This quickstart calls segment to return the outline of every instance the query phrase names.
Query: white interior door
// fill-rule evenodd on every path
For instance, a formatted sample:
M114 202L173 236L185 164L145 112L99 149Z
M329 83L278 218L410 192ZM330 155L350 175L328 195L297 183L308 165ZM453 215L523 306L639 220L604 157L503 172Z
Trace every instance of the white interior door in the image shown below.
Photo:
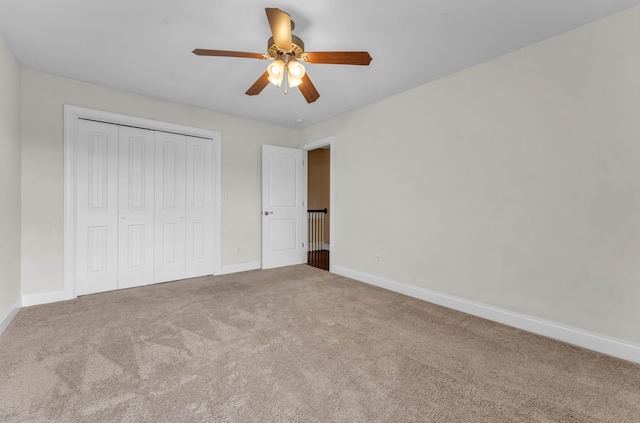
M213 269L213 184L213 140L191 137L186 137L186 245L185 249L186 255L186 277L194 277L213 274Z
M85 120L79 120L78 125L79 135L77 143L76 170L78 176L76 188L76 270L76 293L81 295L117 289L118 259L117 255L118 219L118 126Z
M154 280L154 154L155 144L153 131L143 129L127 127L119 127L119 171L118 194L119 199L118 260L118 289L151 284Z
M303 176L305 151L297 149L263 145L262 152L262 268L265 269L297 264L306 263L306 249L303 244L303 228L306 206L302 197L303 189Z
M185 233L185 202L186 198L185 163L186 144L184 136L162 132L155 132L155 159L155 283L184 279L186 274Z

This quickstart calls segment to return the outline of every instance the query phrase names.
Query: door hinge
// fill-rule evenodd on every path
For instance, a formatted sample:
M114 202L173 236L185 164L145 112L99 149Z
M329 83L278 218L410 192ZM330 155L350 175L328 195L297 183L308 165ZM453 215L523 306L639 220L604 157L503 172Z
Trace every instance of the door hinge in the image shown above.
M306 247L305 246L304 241L302 244L302 248Z
M303 159L302 161L302 165L304 166L305 165L305 161Z

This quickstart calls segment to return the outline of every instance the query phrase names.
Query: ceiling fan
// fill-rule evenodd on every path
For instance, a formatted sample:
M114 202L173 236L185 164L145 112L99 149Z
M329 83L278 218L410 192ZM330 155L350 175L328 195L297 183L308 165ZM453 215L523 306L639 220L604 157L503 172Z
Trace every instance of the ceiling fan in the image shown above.
M265 8L268 21L273 35L268 41L267 54L220 50L197 49L193 50L194 54L204 56L216 56L250 58L272 60L272 63L268 65L267 70L245 93L251 96L259 94L270 82L280 88L284 82L284 93L287 94L287 87L298 87L308 103L316 101L320 96L307 74L305 68L300 62L315 64L369 65L372 59L368 52L305 52L303 40L292 34L295 25L288 14L276 8Z

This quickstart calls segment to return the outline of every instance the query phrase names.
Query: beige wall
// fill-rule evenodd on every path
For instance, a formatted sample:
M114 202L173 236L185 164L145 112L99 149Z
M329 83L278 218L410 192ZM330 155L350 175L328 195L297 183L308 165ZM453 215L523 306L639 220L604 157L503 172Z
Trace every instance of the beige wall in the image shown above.
M308 209L313 210L318 210L327 209L327 213L325 217L324 244L330 244L329 230L330 226L330 149L316 149L308 152Z
M297 132L295 131L215 112L138 95L68 79L23 69L22 74L22 175L22 292L27 295L54 292L63 290L63 105L68 104L222 132L222 193L228 200L222 204L222 266L261 261L261 144L297 146Z
M640 107L640 8L634 8L341 116L301 131L301 144L335 134L335 265L630 342L640 345ZM374 264L375 254L381 254L381 264Z
M22 290L25 295L62 290L63 204L63 103L221 131L223 135L223 168L222 265L260 261L260 144L292 146L334 135L335 203L336 265L635 343L640 344L640 192L640 50L640 8L635 8L322 123L297 132L188 106L162 101L28 70L21 70L0 39L0 193L3 241L0 261L0 316L19 291L19 246L22 241ZM20 236L20 174L22 178L22 240ZM20 131L22 135L22 173L20 169ZM381 254L382 264L374 264L375 254Z
M20 123L20 66L0 34L0 233L2 237L0 245L0 320L20 298Z

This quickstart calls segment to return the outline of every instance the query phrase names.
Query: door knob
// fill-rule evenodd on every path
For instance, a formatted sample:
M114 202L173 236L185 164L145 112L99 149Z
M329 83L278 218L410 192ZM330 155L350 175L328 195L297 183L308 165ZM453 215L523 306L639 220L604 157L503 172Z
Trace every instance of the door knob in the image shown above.
M264 214L266 216L274 213L271 211L265 211Z

